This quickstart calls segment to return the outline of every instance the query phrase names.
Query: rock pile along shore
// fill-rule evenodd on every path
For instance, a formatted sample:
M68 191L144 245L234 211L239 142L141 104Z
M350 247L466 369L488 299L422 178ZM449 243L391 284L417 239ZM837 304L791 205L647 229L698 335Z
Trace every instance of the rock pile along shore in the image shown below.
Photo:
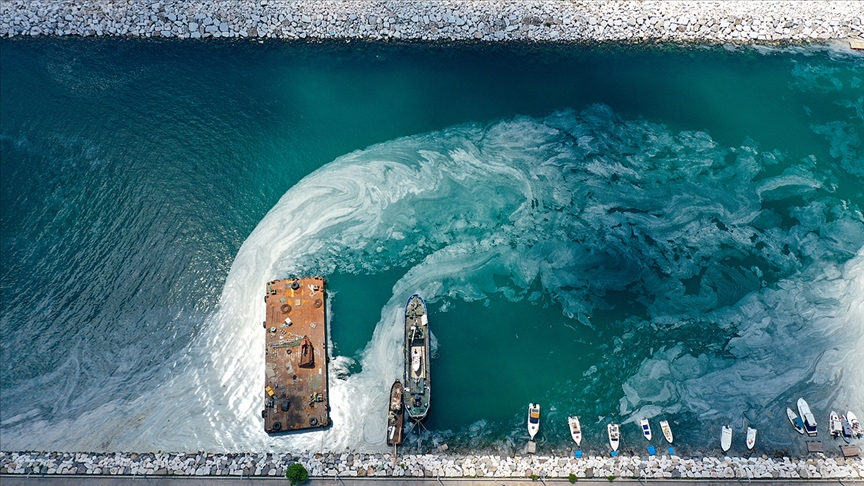
M29 36L106 36L200 38L357 39L378 40L382 39L577 42L592 41L738 43L806 42L836 39L864 40L864 1L642 1L604 0L591 1L519 0L415 1L316 0L310 1L258 0L211 0L203 2L86 0L78 1L0 0L0 37Z
M573 458L534 456L461 456L446 454L406 455L398 456L395 463L391 454L340 453L314 454L228 454L196 453L189 454L149 453L143 454L91 453L1 452L0 457L0 474L146 475L225 476L284 476L287 466L298 461L306 467L311 477L344 477L363 476L386 477L437 477L568 478L571 473L580 478L632 477L637 478L806 478L856 479L864 477L864 461L860 458L834 458L819 454L812 459L768 458L716 458L688 459L667 455L642 458L635 456Z

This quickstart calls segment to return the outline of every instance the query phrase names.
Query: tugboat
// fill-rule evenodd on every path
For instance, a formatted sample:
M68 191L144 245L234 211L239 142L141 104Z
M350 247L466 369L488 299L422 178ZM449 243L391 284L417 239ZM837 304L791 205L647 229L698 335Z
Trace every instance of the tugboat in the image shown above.
M413 294L407 301L405 316L405 366L404 381L405 391L403 395L405 409L410 419L419 422L426 418L429 408L431 392L429 367L430 353L430 343L427 311L425 302L419 294Z
M404 423L403 404L403 386L398 378L391 387L390 398L388 410L387 433L386 442L388 446L394 446L401 445L403 440L403 427Z

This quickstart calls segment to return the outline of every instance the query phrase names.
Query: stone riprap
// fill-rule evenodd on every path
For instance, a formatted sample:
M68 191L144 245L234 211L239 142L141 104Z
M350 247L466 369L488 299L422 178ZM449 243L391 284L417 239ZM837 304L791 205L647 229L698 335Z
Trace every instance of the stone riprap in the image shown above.
M211 0L206 2L121 0L82 0L78 1L0 0L0 37L29 36L114 36L186 38L381 39L581 42L590 41L736 43L806 42L836 39L864 40L864 1L632 1L612 0L593 1L517 0L417 1L357 1Z
M691 459L665 455L645 458L636 456L570 458L566 457L455 455L448 454L400 455L395 462L390 454L341 453L311 454L279 454L147 453L143 454L93 453L1 452L0 457L0 474L124 475L243 476L284 476L286 467L295 462L305 465L311 477L350 477L361 476L384 477L435 477L566 478L573 474L580 478L713 478L734 478L851 479L864 478L864 461L860 458L827 457L822 453L806 459L756 457L752 458L710 457Z

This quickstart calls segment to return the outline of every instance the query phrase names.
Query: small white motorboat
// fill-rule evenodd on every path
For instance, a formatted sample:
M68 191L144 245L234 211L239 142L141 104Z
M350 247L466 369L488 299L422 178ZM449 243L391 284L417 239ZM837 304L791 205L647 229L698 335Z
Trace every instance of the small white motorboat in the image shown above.
M845 440L852 437L853 433L852 428L845 416L841 416L840 418L842 434Z
M673 444L673 435L670 427L668 421L664 420L660 422L661 429L665 438L669 444Z
M642 432L645 438L649 441L652 439L652 433L648 419L642 419L640 422L640 426L642 430Z
M730 426L724 425L721 432L721 447L724 452L728 451L731 447L732 435L732 430Z
M855 414L850 411L847 411L846 417L852 430L852 434L858 437L864 436L864 430L861 425Z
M804 434L804 425L801 419L791 408L787 407L786 412L787 412L787 416L790 421L795 429L797 431L801 434Z
M578 446L581 446L582 435L581 426L578 417L574 416L569 416L568 420L571 436Z
M532 441L539 430L540 420L540 408L539 404L530 403L528 409L528 417L527 426L530 438Z
M757 429L748 426L747 430L746 443L748 450L752 450L755 445L756 437L757 433Z
M610 445L613 451L617 451L619 446L620 438L619 424L608 424L607 429L609 440Z
M838 415L835 411L831 411L829 415L829 432L831 436L836 438L840 436L843 432L843 427L840 419Z
M808 436L817 436L817 424L815 418L810 410L809 406L803 398L799 398L798 402L797 402L799 414L804 424L804 429Z

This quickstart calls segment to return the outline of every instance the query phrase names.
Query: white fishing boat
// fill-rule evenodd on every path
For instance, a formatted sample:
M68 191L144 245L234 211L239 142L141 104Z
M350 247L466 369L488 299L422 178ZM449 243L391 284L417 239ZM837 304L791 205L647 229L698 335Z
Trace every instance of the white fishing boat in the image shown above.
M829 415L829 432L831 436L836 438L840 436L843 432L843 428L842 423L839 416L835 411L831 411Z
M808 436L817 436L817 424L815 418L810 410L809 406L803 398L799 398L797 403L799 415L803 421L804 429Z
M673 444L673 435L670 427L668 421L664 420L660 422L661 429L665 438L669 444Z
M609 440L610 445L613 451L617 451L619 446L620 438L619 424L608 424L607 429Z
M532 441L537 433L538 433L540 424L540 408L539 404L530 403L528 409L528 417L527 426L530 438Z
M755 445L756 437L757 433L757 429L748 426L747 431L746 439L746 443L748 450L752 450Z
M804 425L801 419L791 408L787 407L786 412L787 412L787 416L790 421L795 429L797 431L801 434L804 434Z
M732 435L732 430L730 426L727 425L722 427L721 436L721 447L724 452L728 451L731 447Z
M855 414L850 411L847 411L846 417L852 430L852 434L858 437L864 436L864 430L861 425Z
M649 441L652 439L652 433L650 425L648 419L642 419L640 422L640 426L643 434L645 438Z
M573 416L568 417L568 422L571 435L577 446L581 446L582 435L581 426L578 417Z

